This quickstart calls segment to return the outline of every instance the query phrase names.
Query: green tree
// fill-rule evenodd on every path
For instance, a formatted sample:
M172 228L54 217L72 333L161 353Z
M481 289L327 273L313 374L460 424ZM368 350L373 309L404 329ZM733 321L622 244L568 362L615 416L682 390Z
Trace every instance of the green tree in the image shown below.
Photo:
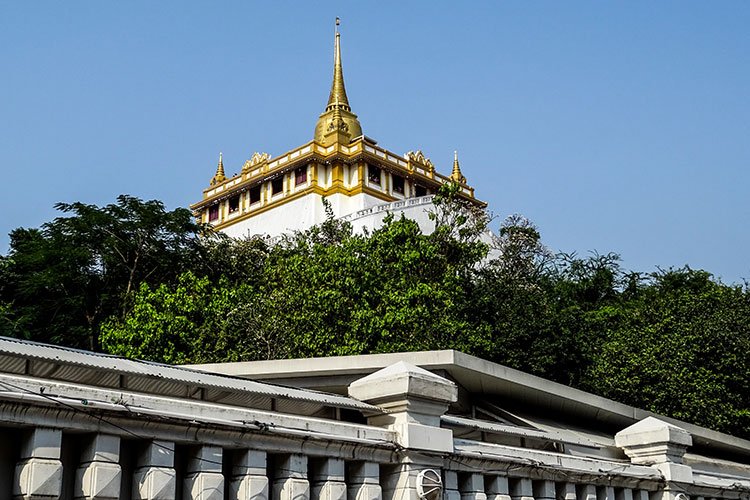
M128 357L170 363L203 362L225 358L226 344L219 341L223 319L230 312L239 289L230 287L224 282L214 285L206 278L198 278L189 271L182 274L175 285L163 284L153 287L143 282L135 295L133 307L123 320L115 316L110 317L102 326L102 345L108 352Z
M746 354L750 348L750 295L746 287L725 285L712 280L709 273L686 268L655 273L650 282L640 288L639 295L624 303L611 314L614 320L609 323L584 382L584 387L597 393L623 402L739 436L750 436L750 366Z
M31 339L97 350L99 327L104 319L113 314L126 315L130 307L132 294L142 282L159 283L172 280L184 269L190 267L200 245L199 236L204 229L194 222L191 213L183 208L168 212L160 201L143 201L123 194L116 203L101 207L81 203L59 204L55 207L65 214L37 229L17 229L12 232L1 297L12 311L8 316L14 327L12 334Z

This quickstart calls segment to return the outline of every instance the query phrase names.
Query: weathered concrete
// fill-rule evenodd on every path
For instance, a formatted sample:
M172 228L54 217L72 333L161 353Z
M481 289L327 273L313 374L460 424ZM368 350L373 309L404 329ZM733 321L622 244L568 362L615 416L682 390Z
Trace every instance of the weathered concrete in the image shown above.
M13 491L13 498L27 500L45 500L56 499L61 495L63 468L60 458L62 435L60 430L39 427L26 433L22 442L20 459L15 468Z
M310 500L310 485L307 478L308 458L303 455L291 454L277 457L278 461L275 465L275 470L277 475L273 483L273 500Z
M224 494L224 478L222 474L222 463L223 455L222 448L210 446L191 447L184 484L184 492L187 499L192 500L223 500Z
M115 500L119 498L122 475L121 467L119 463L120 445L120 437L100 433L89 437L82 454L81 463L76 472L76 476L74 494L75 498L88 499Z
M238 450L235 455L235 462L231 473L230 490L230 498L227 500L268 500L269 490L269 482L266 469L267 463L267 456L264 451L252 450Z
M132 495L135 500L174 500L176 493L176 473L174 469L174 456L175 444L169 441L153 440L146 445L138 458L137 468L133 475L133 482Z

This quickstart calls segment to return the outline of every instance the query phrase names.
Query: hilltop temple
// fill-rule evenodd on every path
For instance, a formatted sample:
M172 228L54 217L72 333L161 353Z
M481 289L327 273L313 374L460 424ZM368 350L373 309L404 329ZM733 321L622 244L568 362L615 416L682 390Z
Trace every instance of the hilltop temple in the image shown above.
M328 102L315 127L313 140L279 156L256 152L245 162L239 173L231 177L226 177L222 154L210 184L203 192L202 200L190 206L198 219L233 237L257 234L278 235L297 230L304 230L326 219L323 197L329 202L335 218L348 220L356 230L377 228L388 213L401 214L418 222L423 231L430 232L433 228L426 211L432 206L432 196L443 183L454 182L459 185L459 195L481 206L486 204L474 198L474 189L468 185L455 154L451 174L447 176L437 172L434 163L419 150L400 155L378 146L376 141L364 135L357 115L353 113L345 89L341 55L340 34L337 27L335 35L333 79Z

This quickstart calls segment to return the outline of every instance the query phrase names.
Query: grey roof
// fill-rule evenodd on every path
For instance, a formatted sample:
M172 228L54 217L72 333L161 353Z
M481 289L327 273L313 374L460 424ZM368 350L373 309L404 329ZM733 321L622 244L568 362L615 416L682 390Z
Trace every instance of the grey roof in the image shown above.
M348 397L308 390L257 382L243 378L204 372L192 369L98 353L4 337L0 337L0 372L16 373L114 388L125 388L139 392L192 397L206 401L229 403L252 407L270 407L275 405L276 409L293 413L312 414L324 407L348 409L372 412L383 412L379 408Z
M454 381L469 393L485 400L495 398L502 406L513 404L531 413L523 416L547 425L561 417L603 428L620 430L652 415L687 430L693 437L694 446L702 447L705 451L713 449L750 457L750 441L621 403L454 350L412 352L288 360L194 365L198 369L248 377L258 380L281 382L298 387L315 388L344 394L349 383L355 380L399 361L405 361L445 376ZM535 427L560 428L558 424Z

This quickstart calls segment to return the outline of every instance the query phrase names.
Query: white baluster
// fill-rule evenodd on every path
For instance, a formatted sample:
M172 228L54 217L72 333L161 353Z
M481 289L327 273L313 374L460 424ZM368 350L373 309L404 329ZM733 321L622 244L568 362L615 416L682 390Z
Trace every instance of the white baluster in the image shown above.
M120 444L120 437L102 434L96 434L86 444L82 454L81 461L76 473L74 494L75 498L91 500L95 499L102 500L118 500L120 493L120 488L122 477L122 470L119 464Z
M15 468L13 491L13 495L16 499L31 500L45 500L61 497L63 469L60 459L60 451L63 433L59 430L46 428L36 428L25 436L21 449L21 457Z

